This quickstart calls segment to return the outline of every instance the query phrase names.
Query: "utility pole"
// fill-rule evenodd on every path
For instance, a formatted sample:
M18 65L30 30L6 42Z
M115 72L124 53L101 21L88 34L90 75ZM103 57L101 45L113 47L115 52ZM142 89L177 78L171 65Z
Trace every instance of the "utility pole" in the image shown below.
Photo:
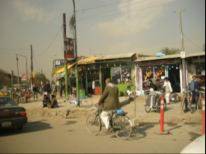
M65 74L65 96L67 100L68 96L68 73L67 66L68 62L66 56L65 55L67 51L65 50L67 50L66 45L67 40L65 39L67 39L66 32L66 15L67 14L63 13L63 33L64 47L64 58L65 62L64 66Z
M28 63L27 56L19 54L17 55L20 56L24 58L25 58L26 64L26 72L27 82L28 80Z
M17 67L17 78L18 86L20 89L20 83L19 70L19 62L18 55L16 53L16 57Z
M30 56L31 60L31 76L30 74L31 78L31 85L33 85L33 49L32 45L30 45L31 53L31 58Z
M181 52L182 64L183 72L182 70L183 74L181 75L183 75L182 79L183 83L182 81L183 85L183 91L185 91L187 86L186 70L186 64L187 66L186 62L185 57L186 59L186 54L185 50L184 41L183 24L182 16L183 10L179 10L178 12L179 16L179 24L181 39Z
M74 18L74 22L75 20L74 25L74 34L75 44L74 48L76 61L75 69L76 83L76 95L78 106L80 107L79 91L79 86L78 71L78 55L77 40L77 32L76 17L76 11L75 0L73 0L73 4Z
M13 100L13 90L14 78L13 80L14 73L12 69L11 74L11 96L10 96Z
M185 51L184 40L183 26L182 16L183 10L179 10L179 18L180 22L179 20L180 26L181 40L181 44L182 46L181 47L182 51Z

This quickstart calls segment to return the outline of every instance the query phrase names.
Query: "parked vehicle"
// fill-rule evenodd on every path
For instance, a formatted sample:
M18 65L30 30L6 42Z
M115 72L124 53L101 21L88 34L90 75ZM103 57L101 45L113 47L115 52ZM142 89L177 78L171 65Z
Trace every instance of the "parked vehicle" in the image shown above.
M177 103L181 101L180 96L176 93L172 93L170 96L170 102L173 103Z
M154 91L153 87L152 89L151 87L149 92L146 92L147 96L146 94L145 110L148 113L152 111L159 112L160 110L161 103L161 99L162 95L164 97L164 93L161 91ZM166 102L164 98L164 108L166 109Z
M195 154L205 153L205 135L204 135L202 136L201 136L192 142L188 145L179 153L184 154L195 153L193 154L197 153Z
M0 129L14 128L17 129L21 130L23 127L27 122L27 116L25 108L21 107L18 106L11 98L7 97L0 97Z

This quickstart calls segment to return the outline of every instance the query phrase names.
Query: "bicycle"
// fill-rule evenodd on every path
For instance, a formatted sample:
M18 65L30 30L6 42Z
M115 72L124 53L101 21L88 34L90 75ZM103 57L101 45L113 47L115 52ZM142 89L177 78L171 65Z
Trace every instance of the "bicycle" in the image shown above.
M198 106L198 109L202 109L202 101L206 100L205 99L205 88L201 88L199 92Z
M115 133L115 136L119 138L127 139L132 136L133 129L134 124L133 123L130 119L130 118L126 116L126 114L119 115L116 111L113 111L112 114L110 122L110 125L113 130L113 133ZM86 121L86 126L89 133L93 135L97 135L101 132L103 128L103 124L100 117L101 110L99 108L95 108L95 110L91 110L93 111L87 116Z
M188 90L183 93L183 98L181 103L181 107L183 112L187 112L188 110L192 113L193 113L198 109L198 105L197 105L194 103L192 101L193 97L192 99L192 92Z

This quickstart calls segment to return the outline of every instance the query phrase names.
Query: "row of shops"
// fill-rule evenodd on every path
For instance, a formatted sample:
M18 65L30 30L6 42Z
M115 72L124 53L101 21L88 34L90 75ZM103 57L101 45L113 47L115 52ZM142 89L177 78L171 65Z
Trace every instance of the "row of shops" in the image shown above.
M89 57L82 57L78 62L79 87L80 91L80 97L84 97L90 94L101 94L105 87L105 83L104 82L106 78L110 78L112 81L118 85L120 92L123 95L128 87L138 91L143 94L146 88L144 84L148 79L159 79L162 77L168 77L172 85L174 92L183 92L183 66L182 64L183 58L180 54L170 55L159 57L155 57L150 56L146 57L140 57L135 53L131 54L114 56L105 56L97 57L93 56ZM204 79L205 75L205 51L200 53L188 54L185 55L186 65L186 84L190 81L192 75L198 75ZM72 88L76 88L75 69L75 64L67 64L68 74L69 92L72 93ZM57 82L64 82L64 75L65 77L64 67L53 68L53 79Z

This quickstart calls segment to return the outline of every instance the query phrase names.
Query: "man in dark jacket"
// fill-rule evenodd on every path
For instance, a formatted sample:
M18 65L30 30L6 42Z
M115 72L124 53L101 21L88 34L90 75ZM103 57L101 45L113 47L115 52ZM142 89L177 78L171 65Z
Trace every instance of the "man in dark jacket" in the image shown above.
M196 105L197 105L198 100L199 96L199 91L200 87L198 82L197 81L196 76L194 76L193 75L192 80L189 84L189 89L192 93L192 103Z
M110 121L111 115L113 110L117 109L119 106L119 92L117 86L116 86L112 83L111 83L110 79L106 79L106 87L100 99L98 104L99 104L100 107L101 105L102 111L100 116L102 120L105 125L106 129L109 130L110 126Z
M44 92L48 92L46 93L51 94L52 91L51 86L49 82L46 82L46 83L43 88Z

